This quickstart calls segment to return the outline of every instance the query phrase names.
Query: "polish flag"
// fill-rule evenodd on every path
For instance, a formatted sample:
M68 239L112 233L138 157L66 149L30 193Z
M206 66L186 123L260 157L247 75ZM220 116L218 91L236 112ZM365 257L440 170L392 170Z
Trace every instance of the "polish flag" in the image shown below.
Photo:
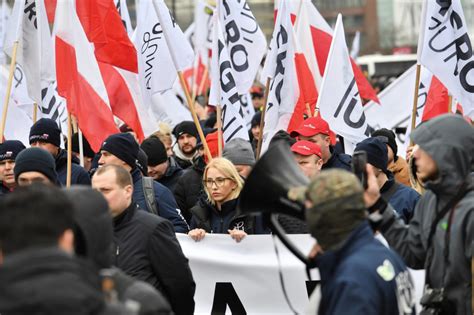
M83 0L76 2L77 13L86 34L90 42L94 44L94 51L107 91L111 107L113 114L126 123L137 135L138 140L142 142L145 137L141 123L138 108L142 104L134 100L120 69L126 71L137 74L138 73L137 52L128 35L125 27L118 12L113 0ZM138 83L138 75L136 75L136 80Z
M323 77L333 36L333 30L325 20L313 4L308 0L300 0L296 1L291 1L292 13L292 20L297 22L297 36L312 72L314 80L320 89L321 78ZM356 82L361 98L374 101L380 103L375 91L353 59L351 57L351 65L356 78ZM302 18L300 22L298 15L302 16L307 15L307 18ZM275 1L275 9L277 4L280 1ZM313 50L306 48L310 46ZM316 63L312 62L316 59Z
M56 31L55 36L56 66L56 71L58 86L58 93L66 99L68 110L77 118L78 124L94 151L98 151L103 140L110 135L119 132L115 124L108 97L106 88L102 79L99 67L95 58L93 50L82 27L74 6L74 0L62 0L57 3L55 22Z

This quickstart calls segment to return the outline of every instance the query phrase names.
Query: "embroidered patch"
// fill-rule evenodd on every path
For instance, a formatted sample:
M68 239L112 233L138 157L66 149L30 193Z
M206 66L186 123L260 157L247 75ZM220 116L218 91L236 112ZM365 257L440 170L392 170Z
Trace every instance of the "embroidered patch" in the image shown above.
M383 264L377 267L377 272L386 282L393 280L395 276L395 271L393 266L390 261L386 259L387 260L384 260Z

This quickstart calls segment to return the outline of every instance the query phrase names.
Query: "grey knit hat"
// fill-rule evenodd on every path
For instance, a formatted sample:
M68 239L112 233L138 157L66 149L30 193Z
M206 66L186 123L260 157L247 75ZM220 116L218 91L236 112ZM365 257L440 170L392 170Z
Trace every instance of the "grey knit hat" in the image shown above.
M236 138L226 143L223 152L223 157L228 159L235 165L247 165L252 166L256 163L253 150L251 145L247 140Z

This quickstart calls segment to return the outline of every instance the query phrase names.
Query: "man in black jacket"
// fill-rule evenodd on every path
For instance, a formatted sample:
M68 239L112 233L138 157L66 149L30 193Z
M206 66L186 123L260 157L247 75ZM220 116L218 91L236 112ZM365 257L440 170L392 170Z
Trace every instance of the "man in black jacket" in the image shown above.
M144 211L140 211L138 207L132 200L133 190L132 179L128 171L117 165L107 165L98 169L92 180L92 186L103 194L108 203L114 222L115 265L134 278L148 282L163 293L168 299L175 314L192 314L194 310L194 299L195 285L187 259L184 255L174 233L173 225L167 220Z
M60 143L61 131L54 120L47 118L42 118L35 123L30 129L29 142L32 147L39 147L51 153L55 160L56 170L60 183L64 186L66 186L67 172L67 151L60 148ZM71 170L71 184L90 185L90 178L87 171L79 165L79 159L73 156Z
M71 203L58 188L37 184L27 187L20 187L15 192L4 197L0 201L0 313L6 315L29 314L67 314L82 315L101 314L105 307L104 299L101 291L100 282L95 269L91 269L82 262L72 256L74 235L72 231L74 223Z

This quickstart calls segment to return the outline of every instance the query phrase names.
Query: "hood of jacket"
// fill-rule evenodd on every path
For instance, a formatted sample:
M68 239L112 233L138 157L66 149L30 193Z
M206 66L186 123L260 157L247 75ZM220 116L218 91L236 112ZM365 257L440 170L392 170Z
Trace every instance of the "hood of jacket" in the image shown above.
M109 268L112 264L113 259L112 255L113 241L113 227L112 218L109 212L107 202L100 193L88 187L80 186L74 186L65 192L75 207L74 212L76 228L75 227L76 247L76 254L90 260L95 263L98 268Z
M174 157L168 157L169 165L164 175L164 177L170 177L174 175L176 173L183 170L182 169L180 166L179 166L174 158Z
M96 314L104 307L99 278L93 268L56 248L37 248L24 250L6 257L0 271L0 312L7 314L64 314L72 312L76 314Z
M467 181L469 182L474 149L474 129L460 115L446 114L437 117L421 125L411 133L412 140L431 156L436 163L439 173L439 177L435 180L425 182L425 187L431 190L438 195L442 194L453 195L458 191L463 182Z

